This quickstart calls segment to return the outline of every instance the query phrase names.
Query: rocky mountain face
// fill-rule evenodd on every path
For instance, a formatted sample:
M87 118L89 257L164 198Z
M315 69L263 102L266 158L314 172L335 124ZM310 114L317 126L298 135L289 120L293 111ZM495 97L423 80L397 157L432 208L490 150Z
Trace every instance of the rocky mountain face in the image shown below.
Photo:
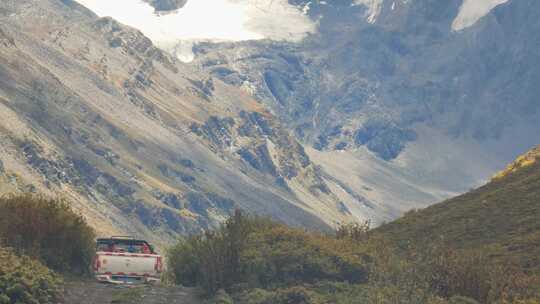
M99 18L90 11L71 0L9 0L0 2L0 169L0 189L3 193L25 191L61 196L72 201L75 208L84 214L101 235L124 233L140 235L161 243L177 236L215 226L237 208L271 216L289 224L324 230L337 223L356 219L340 196L348 191L358 205L366 206L363 198L333 179L312 162L301 144L262 106L247 94L215 77L182 63L154 46L150 40L136 30L122 25L110 18Z
M289 0L318 24L318 31L300 43L268 41L253 41L230 43L200 43L194 49L196 58L193 64L229 84L239 87L259 100L287 126L303 144L312 158L334 177L373 202L384 206L393 217L410 208L423 206L467 190L474 185L479 185L516 156L539 142L540 117L538 97L539 66L537 33L540 28L540 3L534 0L502 1L479 0L473 8L494 7L474 23L470 18L479 12L463 11L471 8L463 0L441 1L421 0L325 1Z
M228 83L242 87L263 102L294 131L298 138L319 150L345 150L364 146L382 159L389 160L397 158L409 142L417 141L416 125L422 124L441 130L452 137L469 136L479 140L499 139L508 128L527 120L537 121L539 105L537 101L538 61L536 49L538 42L532 37L540 25L536 20L540 11L540 5L534 1L511 1L498 7L472 27L457 32L452 29L452 24L459 12L463 0L445 1L376 1L376 7L370 7L351 1L292 1L301 8L308 6L308 14L315 20L319 20L319 33L301 43L251 42L224 44L201 44L196 48L197 64Z

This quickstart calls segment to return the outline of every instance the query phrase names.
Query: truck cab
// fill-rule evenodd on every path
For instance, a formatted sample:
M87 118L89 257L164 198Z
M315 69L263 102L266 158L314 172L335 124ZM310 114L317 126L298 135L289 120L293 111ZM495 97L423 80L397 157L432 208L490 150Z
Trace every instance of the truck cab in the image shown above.
M162 270L162 258L147 241L127 237L97 238L96 251L96 255L93 264L93 269L96 279L101 282L123 284L152 283L159 282Z

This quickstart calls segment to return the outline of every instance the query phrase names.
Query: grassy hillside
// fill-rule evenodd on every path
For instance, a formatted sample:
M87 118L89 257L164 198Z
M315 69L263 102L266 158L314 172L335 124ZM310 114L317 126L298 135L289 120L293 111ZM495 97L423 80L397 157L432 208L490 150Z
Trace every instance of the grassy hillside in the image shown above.
M496 261L507 263L516 263L521 267L529 272L540 273L540 160L540 146L521 157L496 176L486 185L463 195L419 211L411 211L401 219L378 228L376 232L395 242L401 247L409 245L415 245L440 239L444 242L458 249L475 249L483 251Z
M505 303L520 304L539 303L540 289L540 147L518 159L486 185L471 192L423 210L410 212L401 219L370 231L366 225L350 225L341 227L335 235L318 234L295 229L269 220L248 216L238 213L218 230L189 238L181 242L169 252L169 269L171 278L178 283L190 286L198 286L211 295L217 295L217 303L261 304L278 303L288 304L415 303L437 304L452 303Z
M495 303L538 304L538 278L523 273L521 269L510 267L493 267L486 255L477 251L461 251L447 245L434 242L404 252L396 251L392 243L368 231L361 224L342 227L334 236L300 230L267 220L238 213L218 230L189 238L182 241L170 250L168 257L168 270L171 281L190 287L199 287L218 303L257 304L308 304L399 303L436 304Z

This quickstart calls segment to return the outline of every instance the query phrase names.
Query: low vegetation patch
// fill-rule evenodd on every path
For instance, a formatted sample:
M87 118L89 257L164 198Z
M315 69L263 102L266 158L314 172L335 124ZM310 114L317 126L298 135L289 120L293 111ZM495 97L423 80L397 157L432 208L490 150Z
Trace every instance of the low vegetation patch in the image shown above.
M359 245L353 242L345 242L333 237L290 228L262 218L247 216L237 211L235 216L226 222L220 229L189 238L181 242L170 251L168 257L169 269L176 282L188 286L200 286L208 293L214 293L220 289L230 290L245 287L253 287L272 288L300 284L307 282L314 283L321 280L347 281L355 283L367 282L368 278L370 258Z
M0 248L0 304L40 304L57 303L61 296L61 278L39 262L26 256L19 257L11 250L4 248Z
M113 294L113 297L111 303L116 304L131 304L138 303L142 302L143 290L141 287L134 287L136 288L131 288L121 289L117 291Z
M90 264L94 254L94 231L88 225L82 216L74 212L66 201L31 195L18 195L0 198L0 244L13 249L17 254L29 256L38 260L48 267L58 272L80 275L88 273Z
M270 220L247 215L238 212L217 230L183 240L168 252L168 271L174 282L189 286L198 286L217 303L264 304L292 304L413 303L442 304L505 303L519 303L536 304L540 285L536 278L527 274L518 266L495 264L483 251L455 249L449 246L442 240L429 242L422 246L416 246L398 250L393 243L379 234L372 234L366 225L350 225L341 227L335 235L326 235L288 227Z

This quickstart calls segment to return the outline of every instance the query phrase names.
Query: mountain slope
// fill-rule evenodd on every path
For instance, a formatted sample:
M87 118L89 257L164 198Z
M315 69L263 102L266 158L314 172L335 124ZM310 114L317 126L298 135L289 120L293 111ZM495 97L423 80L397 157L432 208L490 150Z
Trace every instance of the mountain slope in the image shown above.
M327 4L311 1L309 13L313 19L320 20L319 33L299 44L254 41L224 44L202 44L195 48L197 64L229 83L244 87L264 103L297 133L298 137L320 150L341 150L364 146L384 160L395 159L405 148L407 144L417 140L415 125L425 124L443 131L452 136L470 136L479 141L502 138L505 130L524 121L537 127L538 104L535 100L536 90L532 84L538 79L536 63L538 40L525 38L532 37L538 26L539 5L534 1L512 1L497 7L489 14L473 25L457 32L451 26L459 12L461 0L438 2L424 0L420 1L380 1L380 10L375 21L363 20L367 8L362 5L354 5L354 1L343 1ZM516 19L525 21L516 23Z
M375 225L394 219L412 208L420 208L464 192L482 183L517 154L540 141L537 94L538 70L537 36L540 7L534 0L490 2L478 12L470 12L462 0L444 2L427 0L325 1L288 0L319 30L300 31L305 40L266 40L220 43L197 43L193 49L197 59L186 65L156 47L146 36L109 18L100 18L72 0L11 0L0 3L1 35L0 53L1 173L0 191L37 191L49 194L65 193L105 234L116 230L152 235L161 231L164 239L214 226L238 207L277 218L289 224L324 229L338 222L371 219ZM185 1L148 1L158 10L180 10Z
M537 148L520 158L501 174L485 185L468 193L422 210L410 212L402 218L394 222L382 226L374 231L381 233L399 244L404 245L408 243L417 244L442 238L451 245L463 249L484 249L490 256L507 261L515 259L525 268L540 274L540 157L539 148Z
M422 207L464 192L483 183L494 173L521 153L540 141L540 117L537 98L538 66L538 38L540 6L538 1L502 1L478 0L475 5L463 0L441 1L420 0L410 1L389 0L361 1L289 1L318 23L318 32L299 43L270 41L252 41L229 43L200 43L194 47L195 59L193 64L228 83L239 87L259 100L310 149L306 149L312 158L341 183L383 208L386 215L393 218L413 207Z
M150 40L136 30L122 25L110 18L99 18L72 0L13 1L0 2L0 165L0 190L4 193L11 191L28 191L63 196L74 202L75 206L101 234L126 233L141 235L164 242L176 236L215 226L236 208L271 216L290 224L324 230L338 222L354 220L350 213L330 187L334 182L326 179L306 154L300 144L262 107L249 96L237 89L180 62L155 47Z

